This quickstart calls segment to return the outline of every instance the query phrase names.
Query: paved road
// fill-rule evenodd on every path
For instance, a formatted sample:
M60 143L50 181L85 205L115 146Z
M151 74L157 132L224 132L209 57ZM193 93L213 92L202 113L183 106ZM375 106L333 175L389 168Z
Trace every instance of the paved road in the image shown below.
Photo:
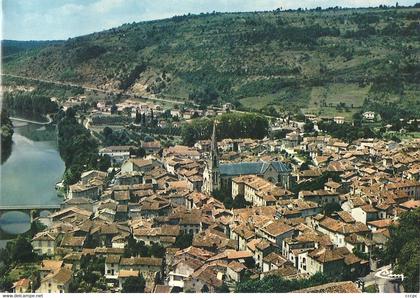
M404 292L403 288L400 284L400 283L390 279L386 277L388 275L386 274L381 274L384 273L389 272L391 268L390 265L389 265L379 268L375 271L371 272L370 274L365 277L360 279L365 280L365 287L375 284L377 285L380 293L400 293Z

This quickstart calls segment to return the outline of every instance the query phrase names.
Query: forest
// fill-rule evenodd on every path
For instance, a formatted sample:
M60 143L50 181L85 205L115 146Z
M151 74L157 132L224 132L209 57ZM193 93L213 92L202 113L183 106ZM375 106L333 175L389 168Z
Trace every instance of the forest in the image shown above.
M268 133L269 124L267 118L261 115L250 113L225 113L225 114L212 118L200 118L194 119L191 123L187 123L182 127L181 132L183 143L191 147L196 141L201 140L210 139L212 131L213 123L215 120L217 124L216 129L217 138L221 140L225 138L248 138L261 139L265 137Z

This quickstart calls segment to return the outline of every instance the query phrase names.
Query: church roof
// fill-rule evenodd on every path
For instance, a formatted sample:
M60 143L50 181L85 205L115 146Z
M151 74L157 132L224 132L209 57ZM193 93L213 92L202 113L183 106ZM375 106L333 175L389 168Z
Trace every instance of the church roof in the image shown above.
M270 164L274 167L276 171L281 172L289 172L290 170L287 165L283 164L284 163L277 161L268 163L266 162L244 162L240 163L220 164L219 167L221 175L236 176L241 175L260 174L264 173L268 169Z

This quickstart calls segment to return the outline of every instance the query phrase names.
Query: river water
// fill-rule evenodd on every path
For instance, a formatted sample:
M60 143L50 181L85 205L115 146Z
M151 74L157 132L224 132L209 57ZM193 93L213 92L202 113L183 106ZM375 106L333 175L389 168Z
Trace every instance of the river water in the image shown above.
M12 150L11 154L7 160L0 166L0 208L3 206L46 205L59 203L62 199L57 194L55 188L55 184L60 181L65 169L64 163L60 157L57 147L55 127L51 125L47 126L25 123L27 122L14 121L14 130ZM5 232L11 234L19 234L28 230L30 226L29 216L21 212L9 212L3 214L0 218L0 228Z

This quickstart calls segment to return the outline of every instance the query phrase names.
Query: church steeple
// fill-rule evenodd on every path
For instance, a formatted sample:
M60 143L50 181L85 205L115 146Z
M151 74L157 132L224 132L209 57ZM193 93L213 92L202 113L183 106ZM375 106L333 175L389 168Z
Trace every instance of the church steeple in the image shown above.
M210 154L209 159L207 162L206 168L203 174L204 178L203 185L202 189L204 193L210 195L216 190L220 190L220 182L219 161L218 150L216 132L216 120L213 124L213 128L211 142Z
M211 142L210 161L211 161L209 166L212 168L214 168L218 167L218 150L216 132L216 121L214 121L213 124L213 129Z

